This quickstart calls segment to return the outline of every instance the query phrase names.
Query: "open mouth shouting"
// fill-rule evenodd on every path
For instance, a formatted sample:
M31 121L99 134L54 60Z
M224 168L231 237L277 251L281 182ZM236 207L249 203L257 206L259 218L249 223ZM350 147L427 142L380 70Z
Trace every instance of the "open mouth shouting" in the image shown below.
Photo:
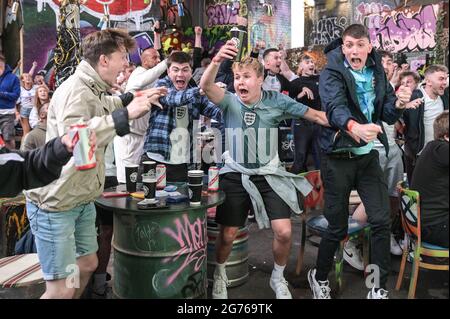
M245 98L248 97L249 91L247 89L243 88L239 88L238 91L239 95L241 98Z
M179 89L183 89L185 88L187 84L186 80L180 79L176 79L175 84L176 88Z
M358 58L351 58L350 60L350 64L353 69L358 70L362 69L364 65L362 63L362 59Z

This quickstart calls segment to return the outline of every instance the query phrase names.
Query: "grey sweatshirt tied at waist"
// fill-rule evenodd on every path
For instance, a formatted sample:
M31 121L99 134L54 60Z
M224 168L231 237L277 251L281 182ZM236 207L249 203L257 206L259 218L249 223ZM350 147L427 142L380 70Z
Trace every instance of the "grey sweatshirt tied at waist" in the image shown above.
M225 165L220 171L220 175L232 172L241 173L243 186L250 196L255 213L255 218L260 229L265 228L270 228L270 222L264 204L262 197L254 183L250 180L250 176L256 175L260 175L264 176L269 185L275 192L291 209L297 216L303 212L300 208L298 203L297 190L301 192L305 197L312 191L312 186L304 177L292 174L286 171L280 164L278 156L265 166L257 169L249 169L242 166L235 162L231 157L228 150L221 155Z

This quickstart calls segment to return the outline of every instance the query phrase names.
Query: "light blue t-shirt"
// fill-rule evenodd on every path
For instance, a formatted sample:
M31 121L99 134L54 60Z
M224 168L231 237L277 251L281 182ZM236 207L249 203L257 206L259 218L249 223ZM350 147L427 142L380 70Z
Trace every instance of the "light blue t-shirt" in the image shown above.
M222 109L226 136L225 143L225 147L229 152L234 161L247 168L254 169L265 165L278 154L278 126L281 121L286 119L303 117L308 109L308 107L294 100L283 94L272 91L262 91L261 100L250 107L241 102L238 96L229 92L225 93L224 99L217 105Z
M367 67L365 65L361 71L355 71L345 62L346 67L348 68L353 77L355 81L356 87L356 93L360 108L363 113L367 119L369 123L372 123L372 119L374 112L375 90L374 85L373 68ZM358 155L362 155L367 154L372 150L374 146L374 142L371 142L364 146L352 148L346 150Z

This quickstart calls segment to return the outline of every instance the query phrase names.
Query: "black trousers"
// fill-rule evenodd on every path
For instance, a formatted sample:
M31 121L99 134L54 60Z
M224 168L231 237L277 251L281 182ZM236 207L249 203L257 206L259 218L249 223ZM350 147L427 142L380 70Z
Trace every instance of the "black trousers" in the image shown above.
M356 189L365 207L371 229L371 258L370 263L378 266L380 271L379 286L385 289L390 266L390 210L387 184L379 163L378 152L373 149L369 154L350 159L341 159L333 158L328 155L323 155L321 165L321 175L324 187L324 197L325 203L324 214L329 224L328 228L321 241L318 254L316 279L325 281L333 265L334 256L341 240L345 239L348 230L349 204L349 196L352 189Z
M295 150L294 155L294 162L290 172L294 174L298 174L302 172L306 172L307 170L306 163L307 165L308 154L312 154L314 159L315 169L320 169L320 150L319 141L320 129L319 125L314 124L305 120L297 121L296 119L292 124L294 139Z
M416 162L416 160L415 156L411 155L405 154L404 159L405 157L405 164L408 181L409 185L411 185L412 177Z
M444 247L449 248L449 219L447 214L446 220L438 224L430 226L426 225L422 226L422 241L427 243Z

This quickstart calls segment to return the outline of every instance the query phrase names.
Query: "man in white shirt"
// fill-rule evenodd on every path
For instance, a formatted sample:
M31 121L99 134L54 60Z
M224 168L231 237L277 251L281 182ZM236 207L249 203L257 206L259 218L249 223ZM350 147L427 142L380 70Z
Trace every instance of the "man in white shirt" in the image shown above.
M150 113L136 120L131 121L130 126L130 134L126 135L122 137L116 136L114 140L114 151L116 160L117 174L117 179L119 183L125 183L125 166L132 164L138 165L143 151L144 136L147 130ZM148 48L141 53L141 65L136 68L129 77L126 87L125 92L133 92L146 89L151 88L158 79L167 69L167 64L165 60L161 62L159 52L154 48Z
M445 90L447 86L448 68L443 65L431 65L426 70L424 84L414 91L411 99L423 98L423 102L417 110L409 109L404 112L403 116L405 123L405 140L406 168L409 182L410 182L415 165L416 159L426 144L434 139L433 130L433 122L439 114L448 109L448 91Z

